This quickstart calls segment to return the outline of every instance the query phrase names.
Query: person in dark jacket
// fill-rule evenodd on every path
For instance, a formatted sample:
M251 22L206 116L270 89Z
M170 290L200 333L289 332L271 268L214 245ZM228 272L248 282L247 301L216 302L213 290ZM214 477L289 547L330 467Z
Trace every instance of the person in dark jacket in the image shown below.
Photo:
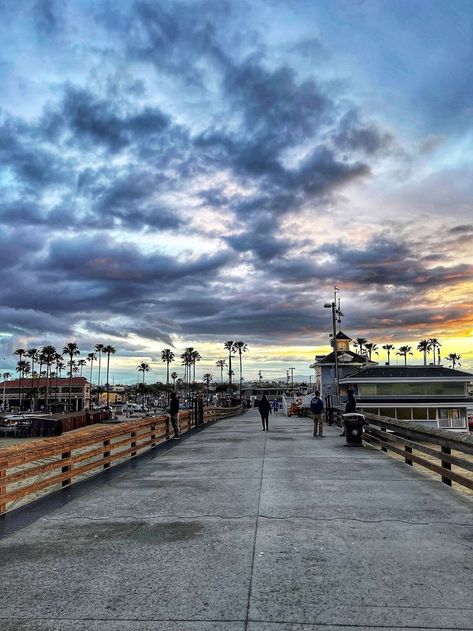
M345 413L352 413L356 412L356 401L354 397L354 392L352 389L348 389L347 392L347 401L345 407ZM343 432L339 435L341 436L345 436L345 429L343 429Z
M268 425L269 421L269 415L271 411L271 404L264 393L261 400L259 403L258 408L261 416L262 426L262 431L268 431L269 429Z
M171 392L171 397L169 411L171 417L171 421L174 432L174 439L177 440L179 439L179 400L175 392Z

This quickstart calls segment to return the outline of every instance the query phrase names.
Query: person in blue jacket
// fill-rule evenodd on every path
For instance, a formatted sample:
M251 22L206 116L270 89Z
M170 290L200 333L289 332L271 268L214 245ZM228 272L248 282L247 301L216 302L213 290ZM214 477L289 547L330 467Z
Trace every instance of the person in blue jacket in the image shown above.
M323 417L324 405L323 401L320 397L320 392L315 390L315 396L311 399L310 408L313 415L314 424L313 435L315 437L324 437L323 430Z

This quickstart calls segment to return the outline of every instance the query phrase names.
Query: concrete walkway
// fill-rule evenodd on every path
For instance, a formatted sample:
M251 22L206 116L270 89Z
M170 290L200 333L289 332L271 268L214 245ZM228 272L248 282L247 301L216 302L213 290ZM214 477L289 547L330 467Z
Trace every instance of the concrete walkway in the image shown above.
M254 410L244 416L220 422L101 477L100 482L83 484L65 496L68 501L0 540L0 628L4 631L32 630L117 631L284 631L380 629L473 629L473 501L370 448L347 449L335 428L326 428L327 439L312 439L309 420L273 416L269 433L263 432Z

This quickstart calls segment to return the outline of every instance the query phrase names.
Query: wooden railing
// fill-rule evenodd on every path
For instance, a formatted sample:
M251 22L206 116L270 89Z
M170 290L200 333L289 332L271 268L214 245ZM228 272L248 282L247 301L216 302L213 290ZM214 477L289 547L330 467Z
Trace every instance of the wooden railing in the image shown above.
M47 492L71 485L75 481L88 475L93 475L127 459L132 458L170 439L172 431L169 415L164 415L99 427L92 427L54 437L11 446L0 450L0 514L17 506L18 502L30 501ZM204 408L203 424L241 414L241 406L231 408ZM180 415L180 427L181 433L187 432L197 425L194 412L184 410Z
M371 445L380 447L385 453L391 452L401 457L408 466L419 465L437 474L441 477L442 482L450 486L454 482L473 491L473 475L468 475L473 472L473 450L473 437L468 434L462 434L447 430L430 428L412 422L402 421L366 413L363 435L364 441ZM336 416L337 424L342 425L342 418L343 410L339 408L334 408Z

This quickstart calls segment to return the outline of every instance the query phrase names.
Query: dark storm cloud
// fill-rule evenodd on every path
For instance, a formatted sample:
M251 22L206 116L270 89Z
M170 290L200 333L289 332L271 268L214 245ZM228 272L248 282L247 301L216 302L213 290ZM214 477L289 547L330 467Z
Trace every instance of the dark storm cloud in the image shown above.
M335 145L344 151L360 151L370 155L387 150L393 145L393 139L392 135L382 131L373 124L365 124L360 121L359 113L355 110L351 110L343 116L336 131L333 136L333 141Z
M49 36L54 36L59 30L63 23L62 16L62 10L65 3L60 0L37 0L33 7L33 17L35 26L37 30L41 35Z

